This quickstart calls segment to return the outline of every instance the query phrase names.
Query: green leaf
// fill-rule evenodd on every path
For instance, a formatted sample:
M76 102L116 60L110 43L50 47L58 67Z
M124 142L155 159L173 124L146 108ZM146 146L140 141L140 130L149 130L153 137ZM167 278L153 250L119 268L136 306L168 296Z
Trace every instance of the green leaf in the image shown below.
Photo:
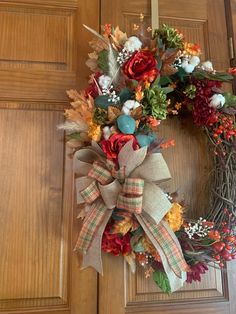
M119 215L119 214L114 211L112 214L112 218L116 221L120 221L124 220L124 217Z
M197 70L192 73L193 76L199 80L202 80L206 78L210 80L217 81L226 82L230 82L233 78L233 76L227 73L223 72L215 72L214 74L206 71L201 70Z
M160 76L158 76L154 82L153 81L152 87L157 86L158 87L160 80Z
M130 89L126 88L123 88L120 93L119 95L120 99L120 102L123 103L128 100L132 98L133 94L133 93Z
M99 68L102 72L107 73L108 73L109 69L108 58L108 51L104 49L100 53L99 51L97 62Z
M157 270L153 272L153 279L157 285L164 293L171 294L171 290L169 281L167 277L166 273L163 272L159 270Z
M135 88L139 83L138 81L133 79L133 80L130 81L131 87L131 88Z
M142 235L144 232L142 227L140 225L136 230L132 232L132 235L135 237Z
M159 82L161 86L171 84L172 82L171 78L168 76L163 76L160 78L160 82Z
M162 67L162 63L163 63L160 57L157 57L157 68L159 71Z
M70 139L77 139L77 140L81 139L80 132L76 132L69 134L66 136Z
M96 107L93 112L93 121L97 124L104 125L107 120L107 111L103 109L99 108L101 107Z
M229 92L225 92L226 93L223 93L224 98L225 96L225 102L224 107L232 107L236 106L236 96L232 94Z
M136 243L134 243L136 244L132 243L132 239L131 238L131 242L132 250L135 252L144 252L144 249L142 244L142 240L141 239Z
M182 67L181 66L178 70L178 72L176 74L179 78L181 82L183 82L185 77L188 76L188 75Z
M164 87L160 89L165 93L166 94L167 94L173 91L174 89L171 87Z
M102 109L107 109L108 107L111 103L107 100L110 98L106 95L99 95L95 100L95 102L94 100L96 106L100 107Z

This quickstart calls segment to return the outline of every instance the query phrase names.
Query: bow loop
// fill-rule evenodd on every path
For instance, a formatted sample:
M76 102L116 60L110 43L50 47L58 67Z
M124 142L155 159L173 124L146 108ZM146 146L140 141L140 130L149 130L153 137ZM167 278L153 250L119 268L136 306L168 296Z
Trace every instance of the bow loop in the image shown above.
M104 185L110 183L113 179L113 178L110 171L105 168L100 162L96 161L93 162L93 166L91 169L88 174L89 177L93 178L99 182L100 183Z
M119 194L117 202L117 208L124 209L131 212L139 214L143 213L142 212L143 195L144 185L144 181L143 179L135 178L126 178L122 188L122 194Z
M95 181L93 181L90 185L80 192L81 196L82 196L85 202L86 203L90 204L94 202L100 195L100 192Z
M139 178L126 178L123 186L122 191L124 194L135 195L141 195L143 194L144 186L144 180Z

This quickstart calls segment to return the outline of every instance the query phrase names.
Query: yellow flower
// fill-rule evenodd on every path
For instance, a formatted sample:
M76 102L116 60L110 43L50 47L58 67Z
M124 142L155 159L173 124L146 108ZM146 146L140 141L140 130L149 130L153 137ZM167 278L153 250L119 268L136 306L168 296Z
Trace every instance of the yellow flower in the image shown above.
M88 134L89 138L90 138L95 141L97 142L100 141L102 134L101 126L92 122L90 122L89 125L89 129Z
M183 207L179 204L175 202L172 205L171 209L169 211L166 215L165 218L168 223L173 231L175 232L179 230L181 227L183 223Z

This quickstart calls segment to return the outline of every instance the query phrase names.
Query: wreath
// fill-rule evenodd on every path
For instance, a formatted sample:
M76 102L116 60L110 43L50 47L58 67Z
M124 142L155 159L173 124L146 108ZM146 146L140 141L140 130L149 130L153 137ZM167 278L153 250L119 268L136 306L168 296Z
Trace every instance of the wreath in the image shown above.
M186 42L183 35L180 31L165 25L153 31L151 36L151 29L141 24L135 27L139 34L129 37L117 27L113 28L110 24L105 25L103 36L85 25L85 27L96 36L90 43L94 51L90 53L87 64L93 73L90 78L88 87L80 92L73 90L67 91L73 107L65 110L66 122L58 127L67 131L67 143L74 149L74 170L77 201L82 224L75 250L83 252L83 267L92 266L99 272L103 273L101 255L102 251L118 256L122 254L133 272L139 263L144 269L146 277L151 277L164 292L169 293L181 288L184 282L200 281L209 266L224 268L227 261L236 258L236 232L235 228L236 206L236 127L235 119L236 106L236 96L221 90L222 83L231 81L236 71L233 67L225 73L215 71L210 61L201 62L199 56L201 52L198 44ZM184 204L178 200L178 195L161 189L158 184L171 178L168 167L162 155L162 150L174 145L174 141L160 139L157 134L162 121L173 115L187 115L192 115L192 123L202 129L209 141L214 158L214 171L211 189L210 210L207 215L196 220L191 220L186 217Z

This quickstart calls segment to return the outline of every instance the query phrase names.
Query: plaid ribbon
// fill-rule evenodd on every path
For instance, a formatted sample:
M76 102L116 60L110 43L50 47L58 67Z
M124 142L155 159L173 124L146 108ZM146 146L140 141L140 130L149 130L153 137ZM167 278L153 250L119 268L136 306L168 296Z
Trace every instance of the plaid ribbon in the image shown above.
M100 225L103 220L104 215L107 210L107 208L103 202L102 200L98 200L92 204L90 211L86 217L84 221L75 247L75 251L80 250L86 253L90 246L96 232Z
M141 214L142 210L142 201L143 197L142 197L144 186L144 181L143 179L135 178L126 178L122 190L123 194L119 194L117 202L117 208L124 209L131 212L136 212L137 214Z
M110 171L105 168L104 167L102 164L96 161L95 161L91 170L89 171L88 176L95 179L96 180L100 183L104 185L107 184L113 180L113 178Z
M81 250L85 253L87 252L100 226L103 222L108 208L105 199L103 200L101 192L99 188L99 184L105 187L111 185L114 178L120 182L124 182L122 186L122 191L118 190L117 197L117 201L115 198L116 207L122 209L126 210L139 215L144 224L163 252L170 267L175 274L180 278L181 278L183 270L187 270L187 265L180 248L178 246L170 233L161 221L158 225L147 212L142 212L144 187L144 180L139 178L125 178L125 167L122 167L118 170L115 169L114 165L108 163L107 168L100 162L95 161L92 168L88 173L88 177L95 179L91 184L80 192L81 195L86 203L91 205L90 209L83 223L75 249L76 250Z
M93 181L89 186L80 192L81 195L86 203L90 204L94 202L100 195L100 192L97 186L96 181Z
M187 271L188 270L188 266L183 256L182 252L179 248L162 222L161 222L157 225L156 223L151 221L150 217L146 214L144 214L143 217L143 221L155 239L162 249L171 268L180 279L182 275L182 271Z

